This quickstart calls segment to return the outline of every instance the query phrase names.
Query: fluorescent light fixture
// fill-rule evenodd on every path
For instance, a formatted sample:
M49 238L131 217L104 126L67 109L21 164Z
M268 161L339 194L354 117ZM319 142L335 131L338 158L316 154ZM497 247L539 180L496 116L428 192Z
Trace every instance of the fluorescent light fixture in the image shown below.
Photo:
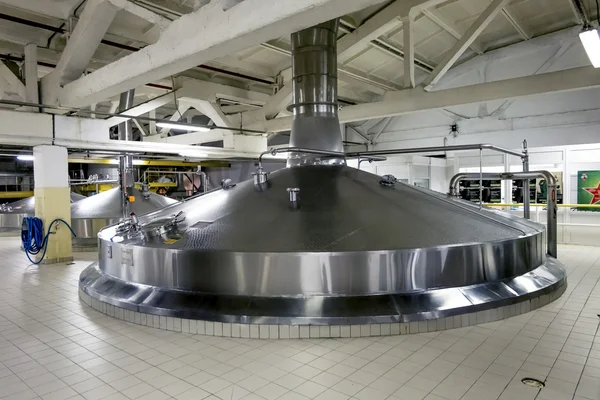
M170 129L183 130L193 132L205 132L210 131L210 128L191 125L179 123L161 122L157 122L156 125L158 127Z
M600 37L597 29L587 29L580 33L579 36L585 50L592 64L596 68L600 68Z
M184 150L179 153L180 156L187 158L207 158L209 155L206 153L199 152L194 150Z
M34 160L34 156L32 155L18 155L17 158L18 160L23 161L32 161Z

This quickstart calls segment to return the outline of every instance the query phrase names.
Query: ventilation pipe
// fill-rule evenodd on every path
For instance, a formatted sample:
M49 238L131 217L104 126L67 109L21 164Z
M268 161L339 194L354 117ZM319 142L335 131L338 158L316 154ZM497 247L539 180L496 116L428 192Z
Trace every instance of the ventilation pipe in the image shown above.
M291 35L293 79L293 104L287 109L293 112L293 121L290 140L290 147L343 153L343 146L338 116L337 81L337 33L339 20L335 19L295 33ZM320 164L337 165L345 162L342 158L297 152L289 152L288 166L311 165Z

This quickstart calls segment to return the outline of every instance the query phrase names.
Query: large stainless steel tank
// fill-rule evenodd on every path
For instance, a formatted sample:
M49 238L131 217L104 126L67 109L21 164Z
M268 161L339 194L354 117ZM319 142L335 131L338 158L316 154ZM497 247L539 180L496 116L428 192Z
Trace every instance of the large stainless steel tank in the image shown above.
M483 209L442 194L397 182L345 166L337 114L336 71L336 20L292 35L294 79L294 122L290 145L307 148L290 152L287 167L268 176L258 170L255 180L225 187L119 225L110 226L99 233L99 262L83 271L80 278L80 295L88 304L110 315L156 327L227 336L248 337L253 330L267 337L295 337L290 333L300 326L300 337L328 336L401 333L442 329L505 318L547 303L566 289L565 272L558 261L546 254L544 226L504 213ZM162 317L184 318L170 321Z
M35 215L35 197L33 196L12 203L6 204L0 206L0 236L18 236L20 233L23 220L26 217L31 217ZM70 198L71 204L86 198L85 196L75 193L70 193Z
M123 220L122 192L119 188L115 188L90 197L72 205L71 210L71 224L76 236L73 240L73 246L76 248L88 249L97 247L98 240L97 237L99 231L105 227L119 222ZM129 203L128 208L128 212L132 212L138 215L149 213L173 204L178 203L178 201L167 197L148 192L143 192L138 189L130 189L135 198L134 202Z

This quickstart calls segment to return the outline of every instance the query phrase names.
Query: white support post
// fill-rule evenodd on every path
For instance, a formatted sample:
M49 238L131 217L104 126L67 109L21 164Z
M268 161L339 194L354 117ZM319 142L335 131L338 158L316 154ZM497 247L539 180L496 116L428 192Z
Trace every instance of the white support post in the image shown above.
M144 128L137 119L133 119L133 121L137 128L139 129L143 136L149 136L149 135L148 131Z
M37 67L38 67L37 54L37 44L31 43L26 45L24 49L25 67L26 102L39 104L38 74Z
M150 136L154 136L157 135L157 130L156 121L149 121L149 134ZM156 119L156 110L154 109L150 111L149 112L149 118L154 119Z
M403 24L404 56L404 88L415 88L415 67L414 63L415 53L413 25L414 21L414 17L408 16L402 19Z
M477 19L451 50L447 52L444 58L425 81L424 83L429 89L436 84L481 33L495 17L506 4L509 0L493 0L492 2Z

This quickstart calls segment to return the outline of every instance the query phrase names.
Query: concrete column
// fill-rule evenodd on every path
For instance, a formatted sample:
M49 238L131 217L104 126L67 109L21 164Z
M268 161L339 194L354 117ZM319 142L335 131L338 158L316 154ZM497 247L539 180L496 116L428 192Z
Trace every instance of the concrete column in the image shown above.
M67 149L59 146L42 145L34 147L35 209L36 216L42 220L46 231L53 220L60 218L71 224L70 207L70 189L68 181L68 156ZM44 264L58 263L72 260L72 243L70 230L63 224L54 225L53 230L57 233L49 237Z

